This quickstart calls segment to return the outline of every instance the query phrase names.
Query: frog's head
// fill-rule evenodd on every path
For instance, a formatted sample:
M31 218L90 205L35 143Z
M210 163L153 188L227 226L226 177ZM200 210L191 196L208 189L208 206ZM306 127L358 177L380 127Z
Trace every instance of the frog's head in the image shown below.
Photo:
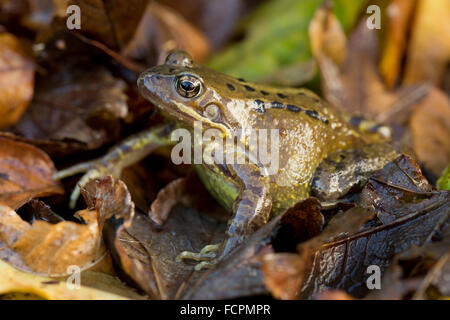
M188 126L193 126L196 121L201 122L203 128L216 128L226 135L240 126L236 113L229 109L231 99L221 92L226 92L226 83L237 80L202 66L193 63L192 58L185 52L176 51L168 55L165 64L153 67L142 73L137 81L140 93L146 98L171 116L176 118Z

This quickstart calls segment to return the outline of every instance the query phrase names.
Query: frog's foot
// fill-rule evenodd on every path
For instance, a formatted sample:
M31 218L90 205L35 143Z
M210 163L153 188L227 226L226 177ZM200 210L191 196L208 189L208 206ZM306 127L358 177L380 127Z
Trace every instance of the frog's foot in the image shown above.
M207 245L198 253L188 251L184 251L177 256L176 260L180 262L184 259L188 259L198 261L202 261L195 266L195 270L200 270L204 268L209 268L217 264L219 261L218 257L222 247L222 244L215 244L211 245Z
M69 206L71 209L75 208L78 199L80 195L81 188L82 188L90 181L88 180L99 178L107 175L111 175L116 178L120 176L121 168L107 165L107 163L101 158L99 159L82 163L57 172L53 175L53 179L58 180L80 173L86 172L77 183L72 192L70 198Z

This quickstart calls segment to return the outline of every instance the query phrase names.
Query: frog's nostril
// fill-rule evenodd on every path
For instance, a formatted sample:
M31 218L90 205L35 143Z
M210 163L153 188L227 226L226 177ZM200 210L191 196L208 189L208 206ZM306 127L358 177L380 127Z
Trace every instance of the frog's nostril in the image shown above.
M142 75L140 76L139 77L137 83L139 89L143 89L145 86L146 82L148 82L147 77L148 76Z
M150 74L142 74L138 79L137 83L138 87L141 92L146 92L150 91L153 86L154 80L153 82L152 75Z

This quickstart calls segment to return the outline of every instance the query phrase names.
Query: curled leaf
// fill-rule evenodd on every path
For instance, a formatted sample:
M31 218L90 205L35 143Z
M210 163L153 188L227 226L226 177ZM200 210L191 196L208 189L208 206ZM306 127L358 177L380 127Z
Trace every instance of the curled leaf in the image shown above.
M170 212L180 199L182 194L186 192L186 178L181 178L175 180L171 182L158 193L157 198L153 201L149 215L152 220L158 225L161 226L167 219Z
M42 151L30 145L0 137L0 204L6 205L14 209L18 208L28 201L36 197L40 197L55 194L62 194L64 191L59 184L52 179L52 176L56 171L50 158Z
M82 270L96 264L104 258L106 253L97 221L97 214L96 210L79 212L88 225L65 221L53 224L38 219L31 225L24 221L12 210L5 206L0 206L0 247L0 258L11 263L16 267L26 271L51 276L61 276L69 273L68 268L74 265Z

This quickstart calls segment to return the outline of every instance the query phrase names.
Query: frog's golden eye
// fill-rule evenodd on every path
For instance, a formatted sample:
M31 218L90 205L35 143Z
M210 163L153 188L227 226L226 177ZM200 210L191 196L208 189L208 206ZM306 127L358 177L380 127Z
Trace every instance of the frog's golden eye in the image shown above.
M199 95L201 91L202 87L202 84L200 80L196 77L192 75L182 75L177 79L176 83L176 87L177 91L182 97L189 98L193 98Z

